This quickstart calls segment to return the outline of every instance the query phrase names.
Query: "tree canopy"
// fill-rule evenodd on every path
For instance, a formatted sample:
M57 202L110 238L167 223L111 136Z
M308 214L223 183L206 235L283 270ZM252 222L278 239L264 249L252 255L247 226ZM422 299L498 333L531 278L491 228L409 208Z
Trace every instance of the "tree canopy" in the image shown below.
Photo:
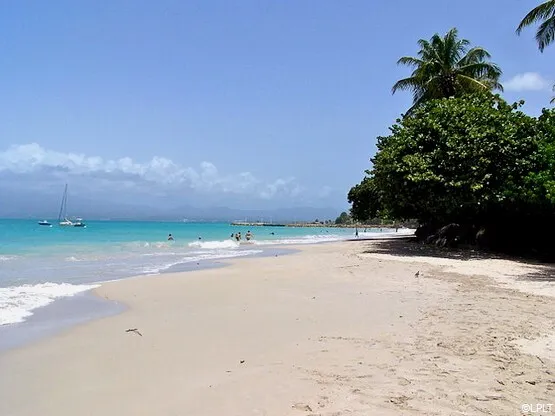
M456 98L431 100L416 109L412 117L399 120L390 129L391 135L378 138L378 152L372 160L373 166L361 183L351 189L347 198L352 204L352 216L361 221L380 213L385 213L392 218L400 220L415 219L421 224L430 224L437 227L451 223L463 224L474 227L488 226L500 229L509 223L550 224L555 225L555 218L552 213L555 207L555 112L545 110L539 118L528 116L518 109L523 103L508 104L498 96L487 94L475 94Z
M419 39L418 44L420 48L417 57L406 56L399 59L398 64L410 66L414 69L410 77L397 81L391 91L395 93L400 90L410 90L413 94L413 108L430 99L456 97L469 93L503 89L499 81L502 72L498 65L489 61L490 57L489 52L481 47L471 47L470 41L459 38L457 28L452 28L443 37L436 33L430 40Z
M346 212L343 212L336 218L335 223L337 225L343 225L350 224L352 221L352 219L350 215Z

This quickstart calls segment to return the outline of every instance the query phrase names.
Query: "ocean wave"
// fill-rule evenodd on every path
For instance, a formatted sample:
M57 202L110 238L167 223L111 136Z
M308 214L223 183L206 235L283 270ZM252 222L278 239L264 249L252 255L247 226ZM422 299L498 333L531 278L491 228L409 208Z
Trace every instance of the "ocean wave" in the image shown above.
M65 261L72 262L78 262L85 261L85 259L74 257L76 256L70 256L65 258Z
M156 241L152 242L144 241L133 241L129 242L121 243L121 248L138 249L142 249L149 248L147 249L156 248L171 248L177 244L173 241Z
M273 240L253 240L253 244L258 245L285 245L308 244L312 244L316 243L327 242L342 241L353 237L350 235L327 234L323 235L308 235L299 237L281 238Z
M399 228L398 231L393 230L389 231L373 232L359 232L359 237L372 238L388 237L397 236L406 236L413 235L416 230L407 228Z
M281 238L273 240L253 240L251 244L260 245L290 245L313 244L327 242L343 241L355 238L355 230L354 232L346 234L320 234L286 238ZM413 235L415 230L413 229L400 229L396 232L395 230L389 231L363 232L359 232L359 238L378 238L398 236L404 236Z
M177 261L166 264L162 266L155 266L147 267L143 269L143 273L150 274L157 274L167 270L177 265L181 264L185 264L205 260L230 259L230 258L246 256L262 253L262 250L243 250L239 251L223 251L216 253L209 253L199 254L195 256L185 257Z
M8 261L17 259L18 257L19 256L11 255L0 255L0 262Z
M197 241L189 243L188 246L192 248L209 249L234 249L240 247L240 243L230 240L225 240L221 241Z
M51 303L56 299L71 296L98 287L98 285L74 285L66 283L59 284L53 283L44 283L40 284L0 288L0 326L13 323L24 322L26 318L33 314L33 310L47 305Z

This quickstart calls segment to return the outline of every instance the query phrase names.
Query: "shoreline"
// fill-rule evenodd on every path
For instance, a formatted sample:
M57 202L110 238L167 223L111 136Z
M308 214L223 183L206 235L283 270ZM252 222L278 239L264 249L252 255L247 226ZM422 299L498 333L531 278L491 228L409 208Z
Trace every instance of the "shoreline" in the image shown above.
M55 299L50 303L33 310L31 316L27 317L24 321L0 326L0 354L11 349L23 347L57 335L76 326L124 312L127 306L119 302L100 295L97 291L103 285L119 281L147 278L152 278L165 274L172 274L189 273L197 271L224 268L230 265L229 261L235 259L261 257L268 257L293 254L299 251L293 248L283 248L269 245L267 250L251 255L209 260L204 260L197 262L187 262L175 265L156 273L129 276L92 283L99 286L74 295Z
M532 280L552 275L553 267L492 258L466 259L446 258L430 251L414 253L406 241L344 242L300 246L294 256L233 258L225 268L199 270L194 273L169 273L106 283L94 291L128 306L122 313L90 321L33 344L0 353L0 365L10 377L0 377L0 413L18 415L56 415L93 414L116 415L153 414L245 415L362 414L398 415L406 412L426 414L474 413L511 414L519 411L521 403L543 403L552 393L550 338L541 336L554 333L555 312L552 308L553 282ZM141 334L125 332L136 327Z
M125 274L104 280L79 279L75 280L71 279L66 281L57 279L44 283L55 285L61 284L94 286L115 280L128 279L144 276L179 272L192 271L207 268L221 267L225 266L225 261L244 256L242 255L226 255L222 257L216 256L212 258L201 259L190 261L184 261L172 264L166 267L161 268L155 273L146 272L138 274ZM246 254L245 257L273 255L274 252L284 254L289 251L294 250L297 245L299 246L338 242L339 241L349 241L350 239L345 237L341 239L325 240L317 240L306 243L297 242L293 243L289 242L283 243L277 242L273 244L269 242L260 244L245 244L237 248L238 252L248 252L254 250L259 252ZM61 294L56 297L47 300L45 305L28 309L32 316L37 313L42 313L43 309L51 304L75 295L89 293L91 289L83 288L82 290L72 294ZM12 322L0 326L0 336L9 329L10 333L26 329L29 315L21 322ZM385 232L383 235L378 235L369 237L361 236L352 240L376 240L398 238L407 238L406 232L402 232L398 235ZM0 350L4 349L1 342L0 341ZM38 286L43 283L37 283Z

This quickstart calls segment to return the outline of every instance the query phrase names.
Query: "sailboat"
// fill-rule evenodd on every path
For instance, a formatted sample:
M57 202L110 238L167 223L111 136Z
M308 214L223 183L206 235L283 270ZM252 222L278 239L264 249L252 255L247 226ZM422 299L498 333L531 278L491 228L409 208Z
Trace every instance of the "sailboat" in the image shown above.
M58 218L58 222L60 226L86 227L81 218L77 219L76 222L70 220L67 216L67 194L68 186L66 183L63 196L60 209Z

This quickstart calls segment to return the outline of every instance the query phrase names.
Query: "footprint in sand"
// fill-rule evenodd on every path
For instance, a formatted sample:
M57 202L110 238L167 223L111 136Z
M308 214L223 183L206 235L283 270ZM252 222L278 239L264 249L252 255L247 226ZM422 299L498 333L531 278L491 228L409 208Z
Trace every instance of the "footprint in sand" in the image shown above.
M411 381L403 377L400 377L398 383L402 386L406 386L411 384Z
M312 410L312 408L307 404L301 403L297 403L291 406L293 407L291 408L302 411L307 411L311 412Z

